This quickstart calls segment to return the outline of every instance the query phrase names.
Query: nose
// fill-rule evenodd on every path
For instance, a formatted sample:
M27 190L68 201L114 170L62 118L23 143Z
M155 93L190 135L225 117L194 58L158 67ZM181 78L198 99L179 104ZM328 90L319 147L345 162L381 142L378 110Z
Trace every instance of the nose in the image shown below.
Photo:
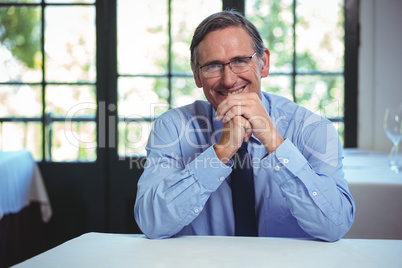
M221 78L221 82L225 87L229 88L233 86L236 82L237 80L237 76L231 69L229 64L223 66L222 74Z

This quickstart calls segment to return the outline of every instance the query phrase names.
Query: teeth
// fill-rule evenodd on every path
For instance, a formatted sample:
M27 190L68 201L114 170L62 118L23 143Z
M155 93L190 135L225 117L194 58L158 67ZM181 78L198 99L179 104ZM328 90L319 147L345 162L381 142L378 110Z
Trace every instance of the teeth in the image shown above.
M222 95L228 96L233 94L237 94L241 92L241 91L245 89L243 88L245 87L241 88L238 90L234 92L225 93L221 92Z

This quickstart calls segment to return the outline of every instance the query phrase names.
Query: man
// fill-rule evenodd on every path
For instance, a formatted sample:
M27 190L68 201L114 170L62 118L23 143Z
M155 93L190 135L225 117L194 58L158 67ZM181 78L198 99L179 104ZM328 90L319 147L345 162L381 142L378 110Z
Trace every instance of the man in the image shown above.
M135 209L135 218L142 231L148 238L164 238L176 235L237 235L236 217L233 184L233 156L245 141L252 165L253 205L252 213L256 220L256 236L314 238L332 242L340 239L351 227L354 217L355 206L342 170L342 149L337 132L330 122L284 98L261 92L261 78L267 77L269 72L269 55L256 28L240 14L232 11L224 11L209 16L196 28L191 45L191 63L196 85L202 87L208 102L202 101L166 112L155 121L147 146L148 156L144 172L139 181Z

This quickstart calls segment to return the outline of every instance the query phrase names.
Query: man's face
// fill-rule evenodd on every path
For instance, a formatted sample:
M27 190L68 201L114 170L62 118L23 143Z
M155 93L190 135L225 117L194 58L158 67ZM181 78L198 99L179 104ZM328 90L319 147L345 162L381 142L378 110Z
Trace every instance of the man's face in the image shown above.
M203 87L204 93L208 101L212 104L215 109L231 93L235 94L252 93L257 93L261 98L261 78L267 76L269 71L269 52L266 48L262 60L257 56L253 57L250 63L250 69L245 72L237 74L231 71L229 65L225 65L224 69L219 77L209 78L204 77L201 70L199 70L199 75L194 74L195 82L198 87ZM197 53L199 66L214 63L226 63L242 57L249 57L255 53L251 36L243 29L239 27L230 27L225 29L214 31L206 35L197 48Z

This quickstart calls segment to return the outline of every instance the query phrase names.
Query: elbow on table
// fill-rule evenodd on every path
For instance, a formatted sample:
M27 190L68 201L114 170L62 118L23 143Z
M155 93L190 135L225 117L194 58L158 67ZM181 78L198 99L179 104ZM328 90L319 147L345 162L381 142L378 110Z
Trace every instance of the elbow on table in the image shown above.
M168 235L164 235L160 233L154 232L144 232L144 234L147 238L152 239L158 240L159 239L164 239L172 237Z
M335 242L340 240L343 236L344 235L334 234L329 234L328 236L328 234L324 236L320 236L317 238L326 242Z
M332 224L325 229L327 230L323 230L322 234L317 234L316 236L317 238L327 242L335 242L341 239L350 229L353 222L354 221L351 222L343 223L339 225Z
M172 237L173 236L162 232L156 229L159 229L157 228L148 228L139 226L141 230L147 238L152 239L163 239Z
M163 224L158 224L157 225L156 220L148 219L144 219L147 217L141 216L141 214L138 208L136 207L134 211L134 216L137 224L140 229L147 238L154 239L161 239L168 238L174 236L164 231Z
M315 230L321 230L320 233L315 233L314 237L321 239L328 242L335 242L341 239L351 228L354 221L355 213L355 206L353 201L352 201L350 209L346 210L342 214L340 213L335 217L330 220L323 220L319 226L322 227ZM310 234L314 233L313 230Z
M310 235L314 238L324 241L329 242L335 242L341 239L350 229L353 223L354 214L353 212L343 217L339 216L336 221L329 220L328 218L324 217L318 218L322 220L314 222L312 225L311 222L307 224L305 223L299 222L300 226Z

